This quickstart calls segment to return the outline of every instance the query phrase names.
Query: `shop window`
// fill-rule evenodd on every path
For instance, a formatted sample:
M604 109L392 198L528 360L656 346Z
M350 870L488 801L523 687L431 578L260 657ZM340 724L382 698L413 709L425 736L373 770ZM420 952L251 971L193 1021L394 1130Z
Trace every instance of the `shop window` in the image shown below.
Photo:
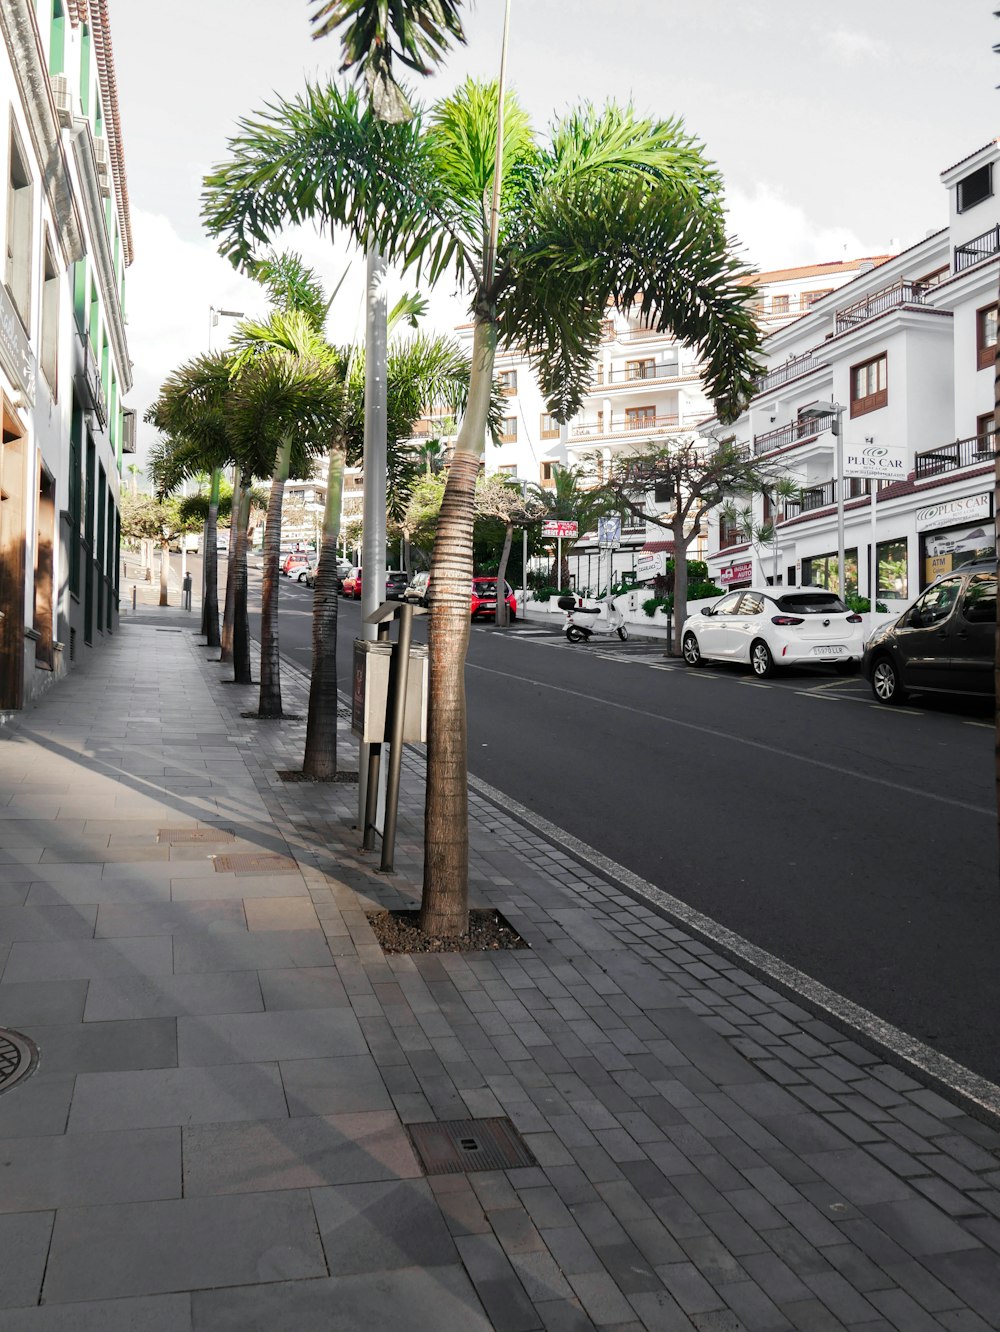
M841 593L841 584L838 572L838 554L834 552L803 559L802 564L802 585L823 588L841 595L849 595L856 594L858 589L858 553L856 548L845 550L846 580L846 590Z
M977 341L977 369L993 368L996 357L998 306L994 304L977 310L976 315Z
M887 356L884 354L854 366L850 369L850 415L855 417L887 406Z
M876 587L878 596L908 600L908 547L905 539L878 543L877 558L878 566Z
M517 392L517 369L502 371L498 374L498 382L501 392L508 396L514 396Z
M12 123L9 144L8 192L6 218L5 284L22 323L30 335L30 313L32 258L32 183L25 154L16 130Z
M992 172L992 164L986 164L959 181L957 185L957 209L960 214L967 211L993 195Z

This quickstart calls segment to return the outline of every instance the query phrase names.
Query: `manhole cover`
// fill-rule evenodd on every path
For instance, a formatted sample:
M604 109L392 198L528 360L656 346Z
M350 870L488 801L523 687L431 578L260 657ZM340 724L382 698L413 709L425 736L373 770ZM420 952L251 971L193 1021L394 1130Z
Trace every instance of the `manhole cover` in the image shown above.
M283 873L294 872L299 868L294 860L277 854L262 854L248 853L244 854L220 855L213 857L215 872L260 872Z
M407 1128L426 1173L430 1175L510 1169L535 1166L537 1161L508 1118L486 1118L409 1124Z
M195 843L230 843L236 840L234 830L221 828L161 828L158 832L158 841L172 844Z
M33 1072L38 1060L37 1048L31 1040L18 1032L0 1028L0 1094Z

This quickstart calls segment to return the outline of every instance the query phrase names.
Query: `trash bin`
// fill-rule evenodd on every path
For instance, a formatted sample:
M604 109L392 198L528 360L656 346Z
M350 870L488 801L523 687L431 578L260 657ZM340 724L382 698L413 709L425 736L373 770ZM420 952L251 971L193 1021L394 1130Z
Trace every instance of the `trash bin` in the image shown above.
M352 729L364 744L378 744L388 739L390 720L387 714L390 664L394 645L389 642L354 639L352 706ZM425 743L427 732L427 694L428 662L426 645L413 645L410 650L403 740L407 743Z

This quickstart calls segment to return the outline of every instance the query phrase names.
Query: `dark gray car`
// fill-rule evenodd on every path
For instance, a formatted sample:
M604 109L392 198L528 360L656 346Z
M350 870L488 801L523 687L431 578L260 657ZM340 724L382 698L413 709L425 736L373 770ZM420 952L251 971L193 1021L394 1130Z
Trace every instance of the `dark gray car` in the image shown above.
M997 563L977 561L935 581L900 618L876 631L867 645L862 668L879 703L902 704L911 691L960 693L988 697L993 696L997 613Z

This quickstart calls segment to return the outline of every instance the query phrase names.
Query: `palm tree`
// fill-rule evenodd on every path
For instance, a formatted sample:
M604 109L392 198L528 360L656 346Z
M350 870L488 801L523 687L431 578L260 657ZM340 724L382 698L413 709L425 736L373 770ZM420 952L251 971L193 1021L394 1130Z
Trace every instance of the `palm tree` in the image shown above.
M496 627L506 627L509 622L509 610L504 592L507 567L515 525L523 527L540 522L547 512L543 502L529 494L523 493L520 486L510 482L500 475L480 477L476 492L476 511L479 516L497 519L504 525L504 537L497 572Z
M499 119L495 87L469 82L425 117L402 124L384 124L337 86L308 86L305 93L241 122L229 159L206 180L204 220L232 261L242 264L288 221L346 225L359 243L373 242L392 259L415 267L431 280L453 271L469 292L475 328L468 402L451 464L434 555L429 641L431 669L424 891L421 924L430 933L461 933L467 922L468 838L464 679L475 484L482 460L497 344L523 347L535 367L550 413L564 422L582 405L607 306L638 311L643 323L696 345L705 364L707 386L723 419L732 419L752 390L758 342L746 270L728 248L719 174L679 121L642 120L631 108L585 106L555 123L545 141L534 134L514 96L505 98L500 173L494 171ZM503 181L496 230L484 205L499 174Z

